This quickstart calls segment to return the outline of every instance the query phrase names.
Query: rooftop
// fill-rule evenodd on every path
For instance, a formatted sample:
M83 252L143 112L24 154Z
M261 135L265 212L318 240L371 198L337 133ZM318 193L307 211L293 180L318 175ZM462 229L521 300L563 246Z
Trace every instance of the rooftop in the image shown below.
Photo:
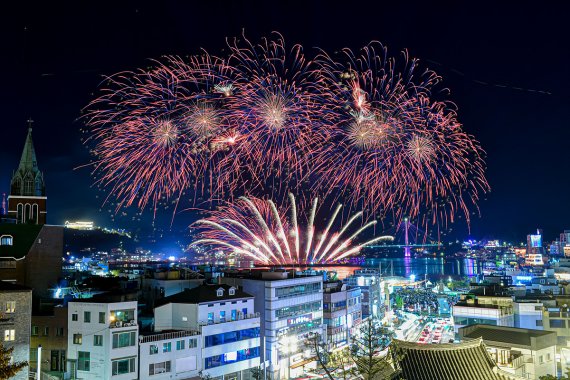
M308 273L301 274L293 269L277 269L271 270L261 268L257 269L233 270L224 272L225 277L246 279L268 281L273 281L288 280L298 278L306 278L310 277L317 278L322 278L322 275L318 274Z
M499 369L488 353L486 348L481 339L471 340L471 341L453 344L423 344L394 340L395 347L403 353L400 364L403 378L407 380L523 380Z
M460 328L459 331L461 337L474 339L481 338L488 344L494 343L520 347L531 347L539 349L545 348L556 344L556 332L521 328L477 324Z
M6 292L27 291L32 291L32 288L25 286L5 281L0 281L0 292Z
M22 224L0 223L0 236L4 235L8 235L12 236L12 245L0 245L0 257L8 257L21 258L27 255L35 241L42 228L42 225Z
M234 299L253 298L251 294L245 292L235 287L224 284L216 284L212 285L203 285L190 289L185 289L184 291L162 299L158 301L157 306L173 303L196 304ZM218 289L223 289L222 295L218 296ZM234 294L230 296L230 289L234 288Z

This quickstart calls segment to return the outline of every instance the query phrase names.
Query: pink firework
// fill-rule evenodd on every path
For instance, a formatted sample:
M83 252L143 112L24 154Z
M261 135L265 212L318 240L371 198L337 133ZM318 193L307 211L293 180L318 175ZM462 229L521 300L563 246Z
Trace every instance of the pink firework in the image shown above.
M323 148L328 138L328 124L330 116L326 101L329 93L322 85L321 77L313 62L307 60L300 45L288 48L280 35L276 34L274 39L263 39L260 44L254 44L244 38L232 40L229 44L231 54L229 61L235 71L235 87L236 95L229 100L232 115L237 121L238 129L242 135L246 136L247 144L239 147L235 150L255 179L263 184L270 178L286 189L290 181L297 182L310 172L310 156L317 146Z
M418 63L404 53L402 60L388 57L386 49L378 43L370 43L357 54L345 48L338 58L321 53L317 59L328 85L335 94L333 106L335 110L334 149L316 153L319 186L338 196L348 196L353 206L363 207L373 214L380 215L392 214L397 220L406 217L423 219L420 224L437 224L453 219L453 215L459 210L469 219L469 207L477 200L479 192L489 190L483 175L482 152L476 141L462 131L454 112L444 103L431 100L431 91L441 80L433 71L418 72Z
M219 107L228 91L219 91L216 86L229 86L225 74L228 70L222 61L203 54L185 61L171 56L151 69L117 74L106 79L102 95L89 104L84 118L91 134L87 141L96 158L95 169L98 184L110 190L110 194L117 198L119 207L135 204L142 209L150 202L155 207L162 200L176 198L207 170L212 149L212 143L227 130L227 114Z

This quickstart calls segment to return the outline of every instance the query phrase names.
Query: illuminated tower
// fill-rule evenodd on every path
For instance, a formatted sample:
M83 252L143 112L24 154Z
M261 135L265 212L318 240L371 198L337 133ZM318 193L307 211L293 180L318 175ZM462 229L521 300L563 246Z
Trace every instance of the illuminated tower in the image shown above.
M35 151L32 139L32 120L28 120L28 131L24 147L18 167L13 174L11 182L10 193L8 197L8 216L13 219L18 223L38 224L42 225L46 223L46 205L45 186L43 174L38 168Z
M410 257L411 255L411 251L409 243L409 225L410 223L407 217L405 218L404 218L405 238L405 242L404 251L405 257Z

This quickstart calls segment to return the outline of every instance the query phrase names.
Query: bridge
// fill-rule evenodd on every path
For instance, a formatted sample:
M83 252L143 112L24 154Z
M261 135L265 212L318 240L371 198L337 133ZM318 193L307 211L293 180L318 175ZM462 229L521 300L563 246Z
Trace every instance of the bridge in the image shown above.
M423 235L419 229L411 223L406 216L403 221L397 228L397 232L403 230L404 238L404 244L373 245L367 246L367 248L388 248L403 249L405 257L410 257L412 248L440 247L444 244L440 243L424 243L420 244L416 243L410 243L410 231L412 231L412 235L418 236L419 235Z

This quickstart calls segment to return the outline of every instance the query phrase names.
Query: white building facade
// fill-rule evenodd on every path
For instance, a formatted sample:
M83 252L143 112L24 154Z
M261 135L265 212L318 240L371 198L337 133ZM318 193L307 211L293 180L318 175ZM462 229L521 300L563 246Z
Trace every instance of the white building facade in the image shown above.
M201 338L198 332L185 330L174 331L155 333L139 337L140 378L161 380L172 379L181 380L193 378L199 376L202 351L200 345Z
M254 312L254 301L252 296L234 287L226 285L203 285L196 288L190 289L162 300L164 304L155 308L155 330L194 330L199 331L200 343L201 348L199 369L203 375L210 375L213 379L234 380L249 380L251 376L251 369L260 366L261 343L260 322L259 313Z
M121 302L88 302L84 300L80 302L69 302L68 307L68 369L71 379L97 379L130 380L138 378L138 338L137 301Z

